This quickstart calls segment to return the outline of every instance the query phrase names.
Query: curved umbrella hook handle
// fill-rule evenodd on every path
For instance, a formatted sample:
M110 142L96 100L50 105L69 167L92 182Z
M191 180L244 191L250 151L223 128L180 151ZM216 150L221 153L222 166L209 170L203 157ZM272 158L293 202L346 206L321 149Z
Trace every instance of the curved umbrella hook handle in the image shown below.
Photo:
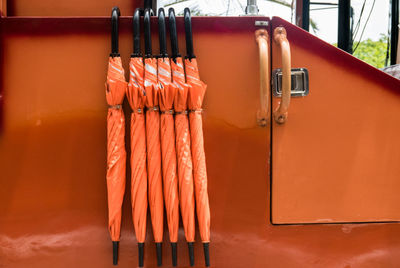
M169 21L170 35L172 54L172 58L175 62L175 58L180 57L178 45L178 40L176 26L176 22L175 13L173 8L169 8L168 13L169 11Z
M288 113L291 97L291 56L290 47L289 43L287 39L287 35L286 31L284 27L277 27L274 31L274 39L275 43L279 46L281 50L282 64L282 98L278 108L274 113L274 118L277 123L282 124L287 121Z
M140 38L140 8L137 8L134 13L133 18L133 52L132 57L141 57Z
M269 119L269 112L270 80L270 75L269 54L269 50L268 41L269 39L267 30L263 29L260 29L255 32L255 38L259 48L259 53L260 75L260 101L261 105L260 109L257 114L257 121L260 126L266 126Z
M151 28L150 13L150 9L146 9L144 13L144 29L145 47L145 57L150 58L148 57L152 57L152 53L151 34Z
M160 8L158 11L158 17L159 35L160 53L160 57L164 58L168 57L167 51L166 36L165 14L163 8Z
M118 57L119 55L118 37L119 33L119 21L120 11L118 7L113 7L111 15L111 52L110 56L113 57Z
M188 58L190 60L197 57L194 54L193 45L192 30L191 17L190 10L189 8L185 8L184 11L184 23L185 27L186 47L187 53L186 58Z

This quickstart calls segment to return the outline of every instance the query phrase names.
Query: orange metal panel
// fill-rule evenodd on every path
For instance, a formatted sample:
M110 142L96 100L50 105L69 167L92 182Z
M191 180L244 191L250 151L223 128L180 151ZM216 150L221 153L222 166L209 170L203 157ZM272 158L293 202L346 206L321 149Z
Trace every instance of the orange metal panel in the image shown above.
M143 7L143 0L100 0L102 1L94 0L67 0L69 1L61 0L56 1L52 0L9 0L7 8L8 10L8 16L109 16L111 13L111 8L114 6L119 6L122 15L132 15L136 7Z
M109 18L89 19L84 18L56 19L4 18L4 24L2 87L4 91L4 130L0 138L0 266L15 267L111 267L111 245L107 229L107 200L105 174L106 168L106 106L104 87L108 56L110 51ZM259 57L254 37L254 21L260 18L212 19L199 20L193 17L193 27L195 47L202 79L209 85L204 107L205 142L208 165L213 237L211 243L212 263L221 267L230 253L226 251L220 252L226 243L231 243L224 233L229 232L225 220L233 215L229 207L233 199L239 198L238 209L248 209L239 202L241 198L252 198L253 192L249 191L233 196L226 195L226 190L220 192L221 187L235 191L242 188L240 181L234 182L230 181L232 174L250 175L258 178L264 186L267 182L266 152L268 147L267 129L257 128L256 115L259 105L258 66L252 63ZM137 263L136 248L130 210L130 194L127 190L124 202L120 260L120 267L131 267ZM120 49L125 69L128 70L129 57L132 50L131 18L121 18ZM155 267L155 254L151 228L148 222L145 263L150 267ZM186 244L181 227L179 235L179 265L188 265ZM266 204L267 188L262 187L259 218L262 224L266 224ZM183 19L177 18L181 52L185 55ZM203 262L201 240L196 236L196 263L200 266ZM164 263L170 264L170 246L164 243ZM249 171L231 169L238 163L249 163ZM158 36L154 30L153 51L157 53ZM126 122L130 121L130 108L125 102ZM233 74L225 68L234 62ZM258 156L256 161L249 160L248 155ZM166 227L164 241L168 241L168 231ZM229 160L223 164L219 163L222 158ZM239 217L246 222L246 213ZM126 147L130 148L128 137ZM129 124L125 127L129 134ZM247 185L248 191L254 187Z
M107 228L107 211L105 171L106 161L106 104L104 96L104 86L109 48L109 18L84 19L7 19L2 20L5 30L3 34L1 79L4 90L4 129L0 137L0 265L8 268L43 267L112 267L111 245ZM400 263L400 224L275 226L270 223L269 178L270 129L257 127L256 117L259 106L258 48L254 39L254 18L193 18L194 45L199 64L201 78L208 84L204 109L204 132L211 214L211 267L324 267L398 267ZM131 219L130 196L128 190L124 202L119 267L134 267L137 263L136 243ZM121 18L121 44L124 67L128 67L131 44L131 19ZM155 267L155 252L151 230L148 226L145 254L145 267ZM182 227L179 231L178 265L183 268L188 264L187 251ZM198 232L196 238L196 267L203 267L202 248ZM171 254L169 246L164 245L164 267L169 267ZM181 51L184 47L182 20L178 19ZM126 119L130 117L130 109L125 102ZM168 231L166 227L164 240L168 242ZM158 39L154 36L154 46Z
M291 47L293 68L304 67L309 70L310 84L310 92L308 96L299 98L292 98L287 123L280 125L273 121L272 142L272 219L274 223L318 223L351 222L400 221L400 164L400 142L398 135L400 128L400 81L395 79L310 35L296 27L275 17L272 23L272 28L284 24ZM272 61L273 69L281 67L280 51L274 42L272 48ZM279 98L273 98L273 110L278 106Z
M7 0L1 0L0 5L0 10L1 16L7 16Z

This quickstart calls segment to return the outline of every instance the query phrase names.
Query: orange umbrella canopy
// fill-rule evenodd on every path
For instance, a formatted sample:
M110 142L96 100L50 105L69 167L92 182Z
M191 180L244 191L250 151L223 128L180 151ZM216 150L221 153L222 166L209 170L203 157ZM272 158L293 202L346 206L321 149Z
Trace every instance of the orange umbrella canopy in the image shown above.
M145 79L144 84L146 95L146 105L147 109L146 116L147 157L148 173L148 194L151 216L154 238L156 243L161 243L163 238L163 214L164 208L163 199L162 184L161 161L160 127L160 117L158 105L159 105L158 97L157 74L157 59L153 58L145 58L145 73L144 75Z
M204 146L202 119L202 105L207 86L200 80L198 69L197 60L194 58L185 60L185 66L187 82L190 86L188 96L189 117L191 134L192 147L192 155L194 171L194 178L196 205L197 216L200 234L204 249L206 262L206 266L209 266L209 252L210 230L210 215L209 202L207 188L207 176Z
M195 236L195 206L194 197L193 174L193 170L191 154L189 124L187 114L187 106L188 86L185 82L185 77L182 58L178 56L175 61L171 61L171 65L173 76L173 81L177 89L174 104L176 114L175 119L176 143L176 147L178 166L178 179L180 203L182 218L186 240L189 242L194 242Z
M179 205L177 173L177 167L175 145L175 134L173 112L173 104L176 92L176 88L171 82L171 70L169 58L158 58L158 65L159 97L159 102L161 114L161 138L162 160L164 195L168 225L170 241L175 244L178 240L179 218Z
M139 245L139 254L143 254L140 248L144 246L139 244L143 243L144 243L146 234L146 226L148 202L147 197L147 179L146 156L146 143L145 120L144 112L145 100L144 82L143 80L144 72L143 59L140 57L133 57L130 61L130 78L126 95L132 109L131 122L131 156L130 160L131 168L131 198L133 222L137 240ZM142 256L138 258L141 260Z
M121 215L121 210L125 189L126 173L126 158L125 143L124 139L125 135L125 121L124 114L122 110L122 103L124 99L127 86L125 79L120 57L110 57L109 61L106 86L106 99L109 106L107 118L107 172L106 174L108 198L109 230L113 243L119 241L120 237Z
M188 96L188 101L190 126L192 155L194 171L194 182L195 188L196 208L201 238L203 242L210 242L210 213L207 189L207 177L203 135L202 118L202 105L207 86L200 80L197 63L196 59L185 59L185 66L187 82L190 86Z

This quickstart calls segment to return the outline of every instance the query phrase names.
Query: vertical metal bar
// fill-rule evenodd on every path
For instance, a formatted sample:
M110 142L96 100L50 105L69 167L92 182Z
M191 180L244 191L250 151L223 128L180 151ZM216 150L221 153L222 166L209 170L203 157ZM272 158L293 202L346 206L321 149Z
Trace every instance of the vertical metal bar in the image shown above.
M156 11L157 13L157 0L152 0L152 8L154 16L158 15L157 14Z
M295 23L298 27L302 27L302 9L303 11L302 4L303 0L296 0L295 5Z
M399 4L400 0L391 0L391 35L390 39L391 41L390 48L391 46L390 55L390 64L392 65L396 64L397 55L398 51L397 52L399 33Z
M350 6L350 22L351 20L350 25L350 41L349 45L351 49L351 53L353 53L353 46L354 42L353 38L354 22L354 10L352 6Z
M258 11L257 0L247 0L247 5L245 9L245 10L246 15L257 15L259 10Z
M350 25L351 7L351 0L339 0L338 9L338 47L343 50L349 53L352 53L352 48L351 43L352 35L350 29L351 23Z
M302 0L302 4L301 23L301 28L307 31L309 31L310 21L310 1L308 0Z
M157 9L157 0L144 0L144 9L151 9L153 11L151 15L156 15Z

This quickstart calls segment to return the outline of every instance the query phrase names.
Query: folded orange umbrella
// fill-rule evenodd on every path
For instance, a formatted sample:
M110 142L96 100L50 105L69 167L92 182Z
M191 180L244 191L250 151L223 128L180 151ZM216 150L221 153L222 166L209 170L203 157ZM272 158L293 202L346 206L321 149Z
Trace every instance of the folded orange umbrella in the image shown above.
M176 29L176 24L174 10L170 7L169 12L170 29L172 48L172 58L171 65L173 81L177 89L174 103L175 115L176 146L178 170L179 199L180 203L182 218L186 239L188 243L190 262L192 267L194 264L194 251L195 229L195 206L194 197L193 174L193 170L191 154L190 139L189 125L187 113L187 102L188 86L185 82L185 77L182 58L179 56Z
M113 8L112 15L112 52L109 59L106 87L106 99L109 106L107 118L107 171L106 175L108 199L109 230L113 244L113 264L116 265L118 261L118 246L120 238L121 216L121 209L125 190L126 172L125 130L125 120L122 108L122 103L124 99L127 86L124 75L124 71L122 67L121 59L118 53L118 26L119 8Z
M159 14L160 56L158 59L158 74L159 96L159 100L161 115L161 142L164 196L169 233L172 251L172 260L173 266L177 266L177 247L179 223L179 199L178 194L177 169L175 145L175 134L173 113L173 105L176 89L172 83L170 62L167 54L166 43L165 16L163 8L160 8L158 14Z
M210 266L209 255L210 227L210 215L209 202L207 190L207 176L204 146L202 122L202 105L207 86L200 80L197 62L193 52L193 47L191 25L190 10L186 7L184 11L185 23L187 57L185 61L186 80L189 85L188 101L190 125L190 130L192 146L191 145L194 171L194 180L197 217L201 239L203 243L206 266Z
M147 159L148 171L148 193L154 239L156 243L157 257L158 266L162 266L162 251L163 229L163 214L164 210L162 186L161 161L160 127L160 119L158 94L157 75L157 59L152 58L151 45L150 16L150 10L146 8L144 18L145 44L145 49L146 53L145 58L145 65L144 84L146 95L146 105L147 109L146 116Z
M130 161L131 165L131 194L132 214L134 227L138 244L139 267L143 267L144 255L144 245L146 234L146 228L148 201L147 196L147 179L146 156L146 140L145 123L144 108L145 102L144 79L144 70L143 59L140 54L140 43L135 42L134 47L134 52L130 61L130 76L127 93L127 98L133 111L131 115L131 157ZM136 8L134 18L134 35L139 37L140 42L139 18L140 19L139 9Z
M131 117L131 157L130 161L131 165L131 193L132 215L139 251L139 267L143 267L143 250L146 234L147 206L148 208L147 189L146 151L146 143L145 120L144 112L145 94L143 86L143 58L133 57L130 62L130 81L128 86L127 97L133 111Z

